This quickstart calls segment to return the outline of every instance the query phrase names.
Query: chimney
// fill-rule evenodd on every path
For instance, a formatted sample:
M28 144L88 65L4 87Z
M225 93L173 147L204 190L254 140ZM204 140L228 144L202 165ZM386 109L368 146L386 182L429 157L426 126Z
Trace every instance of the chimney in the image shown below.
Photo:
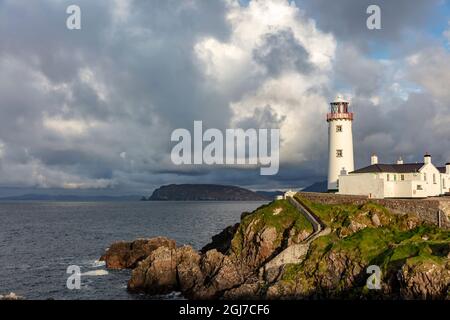
M378 164L378 156L375 154L374 153L371 157L371 165L375 165Z
M424 157L424 164L431 164L431 155L427 153L426 153Z
M401 156L397 161L398 166L399 165L403 165L404 163L403 159L402 158Z
M446 174L450 174L450 162L448 163L446 163Z

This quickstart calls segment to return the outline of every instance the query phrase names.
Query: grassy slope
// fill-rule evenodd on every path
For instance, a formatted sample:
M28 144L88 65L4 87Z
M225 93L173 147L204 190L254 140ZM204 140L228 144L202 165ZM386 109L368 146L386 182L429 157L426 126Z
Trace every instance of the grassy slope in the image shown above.
M292 233L296 235L302 231L306 231L312 234L313 230L311 223L303 216L299 213L295 207L285 200L278 200L259 208L252 213L245 216L242 220L238 230L235 235L232 241L232 249L236 254L240 253L244 244L243 242L244 232L247 230L250 223L255 223L252 227L254 232L256 233L260 231L264 228L275 227L278 235L276 246L277 246L281 243L283 234L286 229L292 228ZM278 209L282 209L276 216L274 213Z
M444 263L450 247L450 232L429 225L419 225L410 230L406 227L411 216L400 216L391 214L386 208L370 203L362 206L350 205L324 205L311 202L305 199L300 199L306 204L334 231L330 235L317 239L312 245L307 258L302 264L292 265L287 267L283 277L284 281L297 281L306 286L313 284L306 279L301 279L306 275L319 272L326 272L327 265L323 262L323 257L331 252L340 253L363 265L377 265L381 267L384 275L402 266L405 262L410 264L425 261L432 261L439 264ZM352 221L369 226L353 233L347 231ZM374 227L371 217L376 214L381 222L382 226Z

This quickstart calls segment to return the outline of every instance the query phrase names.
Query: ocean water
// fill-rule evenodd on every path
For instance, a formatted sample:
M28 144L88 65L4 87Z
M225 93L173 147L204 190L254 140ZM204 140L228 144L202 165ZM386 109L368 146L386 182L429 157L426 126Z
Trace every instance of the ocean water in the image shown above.
M150 297L127 294L126 287L131 271L108 271L103 264L97 261L111 243L121 240L132 240L142 237L165 236L176 240L178 244L187 244L199 249L210 241L211 237L227 226L238 222L242 212L251 211L265 203L258 202L82 202L0 202L0 294L14 292L28 299L142 299ZM68 290L66 284L68 276L67 268L72 265L80 266L82 274L80 290Z

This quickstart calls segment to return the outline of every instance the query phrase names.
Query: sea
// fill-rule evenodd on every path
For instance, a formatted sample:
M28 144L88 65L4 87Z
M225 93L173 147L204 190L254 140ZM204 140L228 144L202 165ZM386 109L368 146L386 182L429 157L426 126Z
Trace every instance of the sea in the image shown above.
M156 297L127 293L126 286L131 274L130 270L116 271L106 270L105 265L98 260L111 243L122 240L129 241L139 238L163 236L176 240L178 245L191 245L198 250L211 241L211 237L230 225L238 223L242 212L251 211L264 204L263 202L25 202L6 202L0 202L0 295L13 292L27 299L40 300L54 299L59 300L118 300L141 299L175 299L182 298L177 293ZM81 285L79 289L68 289L67 281L71 274L67 273L69 266L79 267L81 272Z

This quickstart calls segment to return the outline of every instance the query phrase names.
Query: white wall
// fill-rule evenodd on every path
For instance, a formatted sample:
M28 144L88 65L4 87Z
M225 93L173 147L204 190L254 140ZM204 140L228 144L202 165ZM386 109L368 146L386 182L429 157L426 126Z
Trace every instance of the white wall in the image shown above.
M420 172L422 175L422 181L428 196L437 196L441 194L441 188L440 175L441 175L439 171L432 163L424 165L425 166L421 168ZM426 180L425 182L424 175L425 173L426 175ZM433 180L433 175L435 175L435 180Z
M408 173L402 174L396 173L366 173L343 175L339 176L339 194L350 195L361 195L370 196L374 198L423 198L427 197L438 196L450 190L450 175L440 173L436 167L430 163L423 166L418 173ZM446 183L446 190L443 189L443 182L444 178ZM404 181L401 179L403 174ZM435 180L432 178L435 174Z
M338 190L337 181L339 176L343 168L348 172L354 171L353 139L352 130L352 121L348 120L333 120L329 122L329 160L328 183L328 190ZM336 154L338 149L343 151L343 157L339 158ZM342 126L342 132L337 132L337 126Z
M360 195L369 196L373 198L384 198L384 180L379 178L379 175L374 173L363 173L359 174L355 174L345 175L339 176L339 194L348 195Z

